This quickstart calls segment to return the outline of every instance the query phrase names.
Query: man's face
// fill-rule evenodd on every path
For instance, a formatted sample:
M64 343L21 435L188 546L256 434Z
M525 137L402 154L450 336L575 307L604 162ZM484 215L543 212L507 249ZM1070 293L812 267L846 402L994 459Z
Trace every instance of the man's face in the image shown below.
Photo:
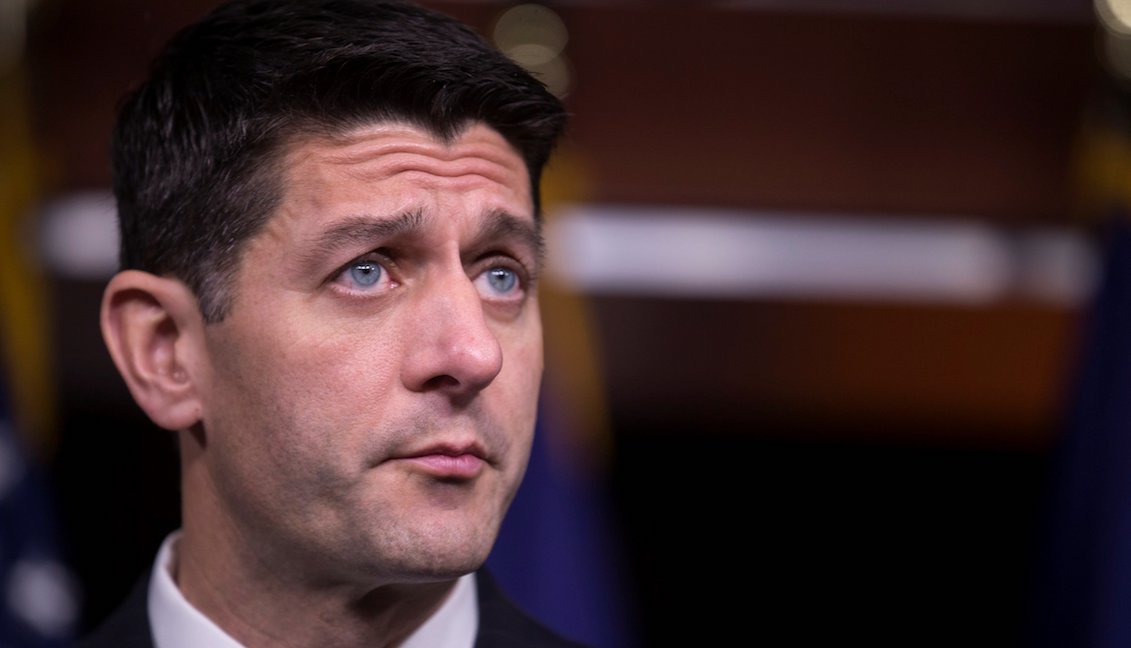
M282 205L246 248L236 279L233 307L224 321L205 328L209 378L202 393L206 480L223 543L308 578L397 582L448 578L476 568L485 558L527 465L542 367L542 336L533 283L541 260L527 172L520 156L496 131L476 123L448 146L417 127L382 122L337 139L305 139L291 146L285 158Z

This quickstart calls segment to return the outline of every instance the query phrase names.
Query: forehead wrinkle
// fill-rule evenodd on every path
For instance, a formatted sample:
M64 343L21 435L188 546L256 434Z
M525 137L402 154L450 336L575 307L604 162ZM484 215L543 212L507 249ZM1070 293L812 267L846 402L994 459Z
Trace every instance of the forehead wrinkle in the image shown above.
M490 140L492 135L502 138L492 131L491 135L476 133L474 140L459 139L449 144L430 137L417 139L410 129L407 134L402 130L380 128L374 133L361 132L339 139L323 139L320 143L331 143L330 148L308 153L309 157L321 159L332 166L344 167L351 176L368 179L394 176L400 173L418 171L442 177L479 176L508 186L512 175L524 176L528 172L518 152L504 140L505 150L500 152L498 145ZM469 136L466 130L460 137Z
M473 180L482 179L509 187L520 186L525 189L525 169L508 166L504 158L490 158L485 155L471 155L443 158L433 155L395 151L381 154L375 157L361 156L355 159L337 158L324 158L351 178L364 181L379 181L397 176L422 174L426 177Z

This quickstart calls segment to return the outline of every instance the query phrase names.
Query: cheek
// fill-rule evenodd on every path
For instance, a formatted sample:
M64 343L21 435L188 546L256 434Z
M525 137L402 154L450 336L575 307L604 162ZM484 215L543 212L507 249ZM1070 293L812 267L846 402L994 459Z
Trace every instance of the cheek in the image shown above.
M319 332L275 325L247 328L254 333L227 340L212 351L217 373L213 391L215 402L220 403L215 432L241 437L242 443L264 446L271 457L296 452L281 445L288 444L313 450L329 442L348 444L356 441L347 432L373 423L392 390L393 364L387 349L380 349L378 334L358 335L356 326L347 330L323 329Z
M263 329L253 340L245 340L238 353L225 354L223 379L216 382L214 394L219 405L205 430L213 447L210 472L224 492L236 494L230 506L248 516L303 518L322 515L322 503L336 501L369 459L366 431L379 427L388 386L377 379L380 375L357 345L290 335L278 338Z
M257 355L280 376L293 392L282 396L303 398L316 393L320 398L334 400L348 398L357 391L376 395L373 390L386 390L388 379L395 374L397 348L394 342L399 336L389 334L393 324L385 318L371 318L360 320L355 317L334 316L315 309L308 317L298 317L272 331L268 326L257 330L250 341L258 350Z
M504 342L503 384L499 386L504 393L508 409L522 427L523 432L527 432L533 425L536 414L538 397L543 371L543 349L540 322L536 317L533 324L516 337Z
M540 375L542 371L543 357L543 338L541 320L536 300L516 320L497 326L493 331L503 351L504 371L510 369L525 375Z

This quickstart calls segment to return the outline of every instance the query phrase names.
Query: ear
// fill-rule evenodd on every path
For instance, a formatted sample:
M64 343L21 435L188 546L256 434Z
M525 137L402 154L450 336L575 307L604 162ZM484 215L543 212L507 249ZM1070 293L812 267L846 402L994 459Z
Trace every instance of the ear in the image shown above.
M156 425L171 430L185 430L199 422L202 415L199 384L204 357L203 322L196 299L189 288L180 281L134 270L126 270L114 276L105 289L101 307L101 330L111 356L135 400Z

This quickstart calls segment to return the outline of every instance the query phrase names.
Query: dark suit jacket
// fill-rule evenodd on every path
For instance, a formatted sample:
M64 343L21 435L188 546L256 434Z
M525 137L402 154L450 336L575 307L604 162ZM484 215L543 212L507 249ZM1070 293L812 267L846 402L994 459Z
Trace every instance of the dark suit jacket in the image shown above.
M487 572L480 570L476 577L479 609L479 625L475 648L585 648L578 644L563 638L534 620L519 609L510 601ZM150 630L147 608L148 575L140 580L126 600L108 619L91 634L78 642L76 648L154 648Z

